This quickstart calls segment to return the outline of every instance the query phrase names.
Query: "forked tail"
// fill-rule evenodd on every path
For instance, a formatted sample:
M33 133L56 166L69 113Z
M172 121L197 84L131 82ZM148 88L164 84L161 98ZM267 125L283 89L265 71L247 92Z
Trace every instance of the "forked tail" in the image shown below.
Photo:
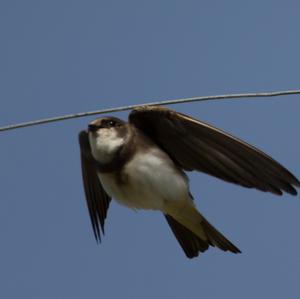
M178 241L185 253L187 257L192 258L198 256L199 252L203 252L207 250L211 246L215 246L219 248L224 251L229 251L235 253L241 253L241 251L224 236L215 228L194 208L194 212L192 217L189 220L192 218L197 218L197 223L194 221L188 221L187 226L182 224L178 221L171 216L166 214L165 216L168 223L170 227ZM196 217L195 212L197 212L197 216Z

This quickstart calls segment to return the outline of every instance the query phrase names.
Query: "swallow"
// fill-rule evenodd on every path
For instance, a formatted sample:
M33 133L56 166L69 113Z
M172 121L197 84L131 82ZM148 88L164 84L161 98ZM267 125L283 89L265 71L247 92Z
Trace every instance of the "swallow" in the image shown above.
M109 206L112 198L128 208L160 211L163 215L187 257L193 258L206 251L210 246L234 253L241 253L239 249L220 232L208 222L204 216L197 210L192 196L189 190L189 181L186 172L196 170L237 185L279 195L285 192L293 195L297 194L296 188L300 186L299 180L289 171L265 153L241 140L208 124L183 114L166 108L155 106L143 106L130 111L128 123L115 117L98 118L89 123L87 130L79 132L79 139L83 182L87 205L95 238L99 243L104 232L104 224Z

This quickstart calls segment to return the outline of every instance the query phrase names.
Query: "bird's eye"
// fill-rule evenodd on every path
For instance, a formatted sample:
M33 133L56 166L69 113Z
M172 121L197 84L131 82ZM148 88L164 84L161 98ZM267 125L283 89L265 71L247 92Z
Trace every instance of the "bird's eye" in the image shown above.
M116 123L114 120L104 120L106 121L102 122L102 126L107 128L114 127L115 127Z
M112 127L115 126L116 122L112 120L109 120L108 122L108 126Z

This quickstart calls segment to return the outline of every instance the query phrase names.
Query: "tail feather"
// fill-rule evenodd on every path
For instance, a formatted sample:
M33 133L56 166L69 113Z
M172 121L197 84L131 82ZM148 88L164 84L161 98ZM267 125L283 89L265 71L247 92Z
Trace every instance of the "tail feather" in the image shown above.
M229 251L233 253L241 253L241 251L224 236L219 232L199 213L199 216L201 216L201 222L197 223L201 227L201 231L205 233L205 238L201 237L197 235L189 229L177 221L171 216L167 214L165 216L168 223L171 229L175 236L185 253L188 258L192 258L198 256L200 252L204 252L211 246L216 246L224 251Z
M223 235L215 228L202 216L203 219L201 224L207 236L210 245L212 246L216 246L222 250L225 251L229 251L233 253L241 253L241 251Z
M201 252L205 252L209 247L210 246L206 242L202 240L192 232L188 229L182 225L169 215L165 215L165 217L171 229L182 248L188 258L193 258L198 256L200 251Z

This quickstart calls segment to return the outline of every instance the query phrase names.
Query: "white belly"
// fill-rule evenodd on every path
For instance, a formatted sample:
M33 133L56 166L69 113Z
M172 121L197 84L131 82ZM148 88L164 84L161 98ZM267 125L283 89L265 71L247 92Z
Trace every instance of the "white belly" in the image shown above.
M122 184L118 183L113 174L99 174L99 177L106 192L120 203L129 207L137 209L151 209L164 211L166 205L183 201L190 200L189 195L187 178L176 170L173 163L168 156L162 157L161 152L159 155L157 148L146 153L136 154L124 167L123 174L126 178L126 183Z

